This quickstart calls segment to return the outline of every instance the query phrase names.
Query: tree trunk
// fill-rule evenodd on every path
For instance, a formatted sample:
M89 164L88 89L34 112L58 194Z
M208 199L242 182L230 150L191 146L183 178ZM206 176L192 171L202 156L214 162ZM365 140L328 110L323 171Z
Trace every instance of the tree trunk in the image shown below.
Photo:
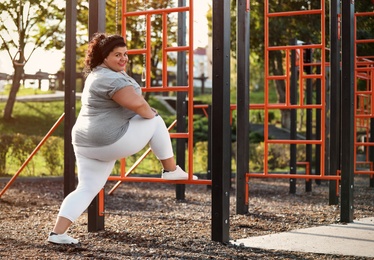
M15 70L12 81L12 85L7 102L5 108L3 118L6 120L10 120L12 117L13 108L16 100L16 96L18 91L20 87L20 82L22 77L24 66L14 66Z

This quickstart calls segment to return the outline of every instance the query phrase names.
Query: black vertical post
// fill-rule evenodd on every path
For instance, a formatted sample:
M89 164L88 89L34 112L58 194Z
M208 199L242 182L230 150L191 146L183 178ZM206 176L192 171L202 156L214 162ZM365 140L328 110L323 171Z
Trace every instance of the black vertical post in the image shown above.
M315 147L315 172L321 174L321 146L322 145L318 144ZM320 109L316 109L316 124L315 128L316 130L315 135L315 139L320 140L321 138L321 128L322 130L321 122L321 118L322 114ZM316 79L316 102L317 104L321 104L321 98L322 100L321 93L321 81L320 79ZM321 72L321 66L317 66L316 70L316 74L320 74ZM318 186L321 182L322 181L317 179L315 181ZM325 127L326 137L328 134L328 127L327 126ZM325 140L325 144L327 147L328 143L328 140ZM312 158L310 158L310 163L312 163ZM325 106L328 106L327 101L326 102ZM325 166L325 170L326 172L326 168ZM326 118L325 123L327 120ZM325 86L327 85L326 83Z
M374 120L372 117L370 120L370 142L374 142ZM374 161L374 148L373 146L369 146L369 161L373 163ZM370 187L374 187L374 176L372 173L370 176L370 181L369 185Z
M290 92L290 104L296 104L297 94L297 87L298 69L296 66L296 50L291 50L291 69ZM290 140L296 140L296 126L297 128L296 122L297 118L296 109L291 109L290 112ZM297 169L296 162L296 144L290 144L290 174L296 174ZM296 178L290 178L289 180L290 184L289 191L292 195L296 193ZM298 40L294 39L292 45L296 45Z
M105 32L105 11L106 1L98 0L89 0L89 38L91 38L95 32ZM99 196L96 196L89 206L88 209L88 232L93 232L101 230L104 230L104 216L99 213L99 200L100 200Z
M313 112L312 109L306 109L306 139L310 141L313 137L313 126L312 122L313 118L312 116ZM309 77L306 80L306 104L310 105L311 103L312 105L312 97L313 93L312 88L312 81ZM312 145L307 143L306 148L306 160L309 164L310 165L310 169L313 169L312 158ZM311 63L312 61L312 49L308 48L310 49L303 49L303 53L304 63ZM312 182L310 179L307 181L305 181L305 188L306 192L308 192L312 191ZM308 65L303 67L303 71L308 75L312 74L312 66ZM301 69L300 68L300 73L302 73Z
M66 196L75 189L75 157L72 144L71 131L75 122L75 118L76 110L75 106L76 76L76 29L77 13L76 8L77 4L76 0L66 1L66 29L65 62L66 62L65 73L65 105L64 109L65 111L64 134L64 196Z
M177 132L185 132L186 130L186 92L177 92L177 102L176 106L177 110ZM177 85L179 86L186 85L187 81L186 68L186 52L178 52L177 57ZM178 46L186 46L186 12L178 12ZM186 140L178 138L177 141L177 150L176 154L177 164L184 169L185 167L185 158ZM176 200L185 200L185 184L176 184ZM178 5L179 7L187 5L185 0L178 0ZM191 98L188 102L194 102Z
M340 222L353 222L353 202L354 180L354 163L353 159L354 139L354 131L353 127L354 117L354 41L354 1L342 1L342 126L342 141L342 154L341 158L343 162L341 172L341 215Z
M230 0L224 0L220 1L213 1L213 71L212 116L212 228L212 241L229 242L229 215L231 163L231 157L230 153L231 149L230 104Z
M330 97L330 146L329 157L330 168L329 175L336 175L340 167L340 155L341 133L341 87L340 54L340 45L338 19L338 14L340 14L340 0L331 0L330 5L330 37L331 41L330 60L330 90L331 88ZM329 205L337 205L338 203L337 189L336 187L337 181L329 181Z
M250 21L249 19L250 15L249 10L246 10L247 0L237 0L237 57L242 57L237 60L237 118L236 122L237 140L241 140L237 142L237 157L236 196L236 214L244 214L248 212L248 205L245 204L246 180L246 175L249 171L249 90L249 69L250 65L249 60L249 55Z
M207 110L208 118L208 149L207 168L207 179L211 180L212 178L212 173L211 175L212 167L212 111L212 106L210 105L208 105L208 112ZM211 185L207 185L208 189L211 189Z

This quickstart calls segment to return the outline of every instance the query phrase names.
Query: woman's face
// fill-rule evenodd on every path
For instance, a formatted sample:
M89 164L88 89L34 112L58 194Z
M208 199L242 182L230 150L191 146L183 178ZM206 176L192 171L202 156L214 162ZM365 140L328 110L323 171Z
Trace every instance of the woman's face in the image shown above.
M109 68L117 72L125 70L128 60L127 51L127 47L115 47L112 52L111 51L107 57L108 58L105 58L103 63Z

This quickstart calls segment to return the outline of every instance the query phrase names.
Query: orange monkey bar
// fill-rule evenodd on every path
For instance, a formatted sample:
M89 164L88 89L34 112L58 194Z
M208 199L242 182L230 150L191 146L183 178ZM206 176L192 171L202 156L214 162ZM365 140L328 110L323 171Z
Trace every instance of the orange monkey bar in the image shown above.
M356 59L355 60L355 88L354 92L355 96L354 114L355 118L354 123L354 136L356 137L354 143L354 160L356 165L354 171L355 174L367 174L371 175L371 179L374 175L373 166L373 162L369 160L369 147L374 146L374 142L370 141L370 135L372 134L371 121L374 120L374 56L357 56L357 46L360 44L374 43L374 39L357 39L357 30L358 18L370 16L374 16L374 13L370 12L363 12L361 13L355 13L354 20L354 42ZM364 160L358 160L358 152L361 148L363 150ZM359 85L359 81L365 83L360 85L362 89L358 89ZM364 169L365 165L368 169ZM362 165L361 169L358 168ZM360 134L360 140L358 139Z
M189 6L178 7L163 9L153 9L127 12L127 0L123 0L122 5L122 35L126 36L126 21L128 17L134 17L145 16L145 45L141 48L127 50L129 54L141 54L145 56L145 86L141 89L145 92L156 92L183 91L188 93L189 100L193 100L193 67L193 1L189 1ZM188 106L187 111L188 115L188 129L187 133L170 133L170 138L184 138L188 140L188 165L189 179L182 181L170 181L159 178L133 177L129 177L130 174L150 152L150 149L146 150L130 168L126 172L125 165L125 159L121 159L121 172L120 176L111 176L107 179L117 181L116 185L109 191L109 194L113 193L123 181L136 182L158 182L184 184L203 184L207 185L211 184L211 180L192 180L193 168L193 109L194 107L193 102L188 102ZM151 29L152 31L151 23L153 15L162 15L162 86L151 86ZM189 13L189 25L188 46L168 46L168 29L167 16L171 13L178 13L185 12ZM169 86L167 74L168 70L167 58L169 52L188 52L188 86ZM169 128L169 130L175 126L176 120Z
M307 179L341 180L338 172L336 175L325 175L325 164L324 160L325 140L325 134L324 130L326 113L325 102L325 69L326 65L325 58L325 53L326 49L325 42L325 0L320 0L320 8L313 10L292 11L280 12L269 12L269 1L264 1L264 7L265 55L265 97L264 104L250 104L250 109L264 109L264 164L263 173L247 173L246 176L247 183L252 177L270 178ZM321 137L317 140L283 140L269 139L269 134L268 130L269 126L268 115L270 109L318 109L321 113L320 129ZM270 46L269 39L269 22L270 18L274 19L279 17L292 16L299 16L302 15L319 15L321 26L321 42L316 44L295 45L287 46ZM320 150L320 173L315 175L311 175L309 162L296 162L297 166L305 166L305 174L275 173L270 173L267 165L269 144L284 144L295 145L299 144L312 145L318 145ZM307 67L320 67L320 72L306 75L299 68L298 80L298 86L296 90L299 96L298 101L296 104L291 101L291 74L290 70L291 64L291 52L296 52L297 56L296 65L300 68ZM320 103L314 104L305 104L304 89L305 82L310 79L320 80L321 84L321 99ZM270 75L269 68L269 53L273 51L280 51L285 52L284 57L284 62L286 69L285 75ZM280 104L270 103L268 99L269 95L269 82L279 80L285 81L285 102ZM307 49L320 50L321 58L321 62L304 62L303 52ZM248 203L248 197L245 202ZM245 195L248 196L248 191Z
M64 112L43 138L36 147L25 161L14 175L1 191L0 194L0 198L16 179L18 176L27 165L36 153L38 152L41 147L52 134L55 130L60 124L63 121L65 114Z

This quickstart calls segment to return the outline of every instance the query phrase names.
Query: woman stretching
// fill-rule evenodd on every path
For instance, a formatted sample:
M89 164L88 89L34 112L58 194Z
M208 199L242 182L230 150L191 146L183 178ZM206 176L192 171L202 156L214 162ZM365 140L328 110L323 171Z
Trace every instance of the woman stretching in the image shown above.
M48 241L57 244L76 244L80 242L66 234L69 227L86 209L97 194L104 186L117 160L137 153L149 143L152 150L163 166L162 178L168 180L187 180L189 175L176 164L169 133L162 118L158 115L156 110L150 107L141 94L141 89L135 80L126 74L125 69L128 60L126 44L122 36L116 35L108 36L102 33L96 33L89 43L85 61L85 69L88 75L86 79L81 101L81 109L72 131L72 139L78 170L78 187L65 198L61 206L53 231L49 234ZM191 178L197 179L196 175Z

